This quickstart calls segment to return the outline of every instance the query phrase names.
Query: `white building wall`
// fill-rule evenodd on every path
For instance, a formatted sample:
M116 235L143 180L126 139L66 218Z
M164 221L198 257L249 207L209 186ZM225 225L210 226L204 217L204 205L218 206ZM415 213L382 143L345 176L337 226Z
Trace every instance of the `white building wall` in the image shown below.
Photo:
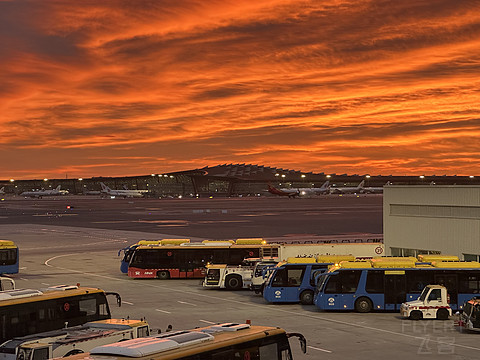
M392 248L415 249L422 250L439 251L444 254L458 255L463 260L463 254L480 255L480 186L388 186L384 188L384 205L383 209L384 221L384 242L387 255L392 255Z

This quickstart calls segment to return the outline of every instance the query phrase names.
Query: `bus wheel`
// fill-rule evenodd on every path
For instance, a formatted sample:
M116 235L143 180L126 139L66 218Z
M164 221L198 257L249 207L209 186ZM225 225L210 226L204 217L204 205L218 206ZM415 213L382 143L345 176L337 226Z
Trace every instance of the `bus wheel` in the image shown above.
M169 279L170 277L170 275L168 271L161 271L157 272L157 278L163 280Z
M67 357L78 354L83 353L85 352L79 349L74 349L66 353L63 357Z
M309 290L304 290L300 295L299 300L300 298L300 303L304 305L309 305L313 304L313 291Z
M225 284L226 288L229 290L237 290L241 289L243 285L241 276L236 275L232 275L228 277L227 278Z
M367 313L371 311L373 307L371 300L365 297L360 297L355 303L355 310L360 313Z
M418 310L415 310L410 313L410 319L415 320L421 320L423 318L423 314L422 312Z
M448 320L449 315L448 310L442 308L437 311L436 318L439 320Z

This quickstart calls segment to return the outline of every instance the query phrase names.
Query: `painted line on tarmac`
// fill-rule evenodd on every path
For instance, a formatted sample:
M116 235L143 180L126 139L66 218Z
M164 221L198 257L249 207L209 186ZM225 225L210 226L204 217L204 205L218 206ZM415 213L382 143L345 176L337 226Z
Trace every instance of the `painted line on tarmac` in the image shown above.
M200 319L199 321L204 323L211 324L215 324L217 323L205 320Z
M366 329L377 332L418 340L425 342L425 337L407 334L390 330L382 329L356 323L333 319L317 315L303 314L294 311L279 309L277 308L272 311L286 313L292 315L305 317L313 319L343 325L349 327L354 327ZM110 276L103 275L72 269L65 268L48 264L51 261L57 258L67 256L78 255L80 254L66 254L53 257L45 261L45 265L59 269L90 276L124 282L131 280L129 279L121 279ZM429 339L429 342L444 345L473 350L480 351L480 348L471 346L437 340ZM177 289L165 286L165 285L148 284L144 283L143 286L169 290L167 291L182 293L190 296L192 295L192 291ZM207 298L218 301L220 298L210 295L202 294L197 291L195 291L196 296ZM238 300L228 299L221 299L221 300L242 305L247 305L243 302ZM265 310L265 305L255 304L250 303L246 306L261 308Z
M171 312L159 309L155 309L156 311L164 313L171 314Z
M198 305L194 304L182 301L177 301L178 303L185 304L193 306L197 306Z
M330 353L332 353L332 351L328 350L315 347L311 346L307 346L307 348L320 351Z
M50 286L50 284L48 283L41 283L41 284L46 286Z
M133 303L125 301L122 301L122 304L135 305Z

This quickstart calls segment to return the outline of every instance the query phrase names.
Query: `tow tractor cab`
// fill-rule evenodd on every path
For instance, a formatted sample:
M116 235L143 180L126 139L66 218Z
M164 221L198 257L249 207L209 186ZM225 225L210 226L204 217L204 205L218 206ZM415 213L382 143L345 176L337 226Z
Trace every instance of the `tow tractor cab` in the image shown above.
M91 322L84 325L58 330L26 336L22 338L15 338L3 344L2 347L16 348L16 360L44 360L61 357L65 357L81 353L87 352L98 346L149 336L150 332L149 326L144 320L109 319L100 321ZM10 354L2 354L4 360L15 359L15 353Z
M207 265L207 270L205 278L203 282L203 287L214 288L225 288L229 290L238 290L244 288L251 288L253 276L257 264L260 262L268 264L275 264L279 261L275 258L246 258L241 265L211 264Z
M480 331L480 297L475 297L463 304L463 311L459 315L458 326L464 329L471 331Z
M426 319L448 320L448 317L452 315L452 310L448 304L449 300L446 287L439 285L427 285L422 292L417 300L405 302L400 308L400 314L404 317L415 320Z
M294 258L288 258L286 262L279 263L272 271L264 286L263 293L265 300L272 303L283 302L299 302L306 305L313 304L314 292L317 276L326 271L330 265L333 265L341 261L351 261L356 258L352 255L320 255L316 257Z
M303 335L296 333L288 333L283 329L277 327L253 326L247 324L225 323L191 330L171 332L152 336L140 339L135 339L98 347L91 350L90 354L81 354L72 356L68 360L89 360L100 359L104 360L133 359L141 360L212 359L261 359L265 360L276 359L293 359L292 353L289 342L289 338L298 336L303 353L306 353L306 341Z

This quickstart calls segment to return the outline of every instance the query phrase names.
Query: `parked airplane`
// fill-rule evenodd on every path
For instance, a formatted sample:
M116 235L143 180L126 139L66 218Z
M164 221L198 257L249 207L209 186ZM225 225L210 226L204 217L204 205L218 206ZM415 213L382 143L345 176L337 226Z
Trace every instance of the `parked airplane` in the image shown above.
M391 184L389 180L384 186L380 187L363 187L363 189L359 192L363 193L368 194L380 193L383 193L384 187L385 186L387 186Z
M345 194L360 193L362 192L365 181L363 180L355 187L330 187L330 193L333 194Z
M0 187L0 195L4 195L5 193L4 188L6 187L2 187L1 189Z
M65 195L69 193L67 190L61 190L61 185L58 185L55 189L47 190L27 191L21 193L20 196L30 197L35 198L41 198L44 196L50 196Z
M304 195L315 195L324 194L329 191L329 181L327 181L319 188L286 188L278 189L268 184L268 191L273 194L281 196L285 196L292 197Z
M86 188L84 188L83 191L83 195L101 195L102 193L102 191L94 190L89 190Z
M102 192L110 196L118 196L127 198L128 197L142 197L149 191L147 190L124 190L126 189L120 190L114 190L107 186L102 182L101 181Z

